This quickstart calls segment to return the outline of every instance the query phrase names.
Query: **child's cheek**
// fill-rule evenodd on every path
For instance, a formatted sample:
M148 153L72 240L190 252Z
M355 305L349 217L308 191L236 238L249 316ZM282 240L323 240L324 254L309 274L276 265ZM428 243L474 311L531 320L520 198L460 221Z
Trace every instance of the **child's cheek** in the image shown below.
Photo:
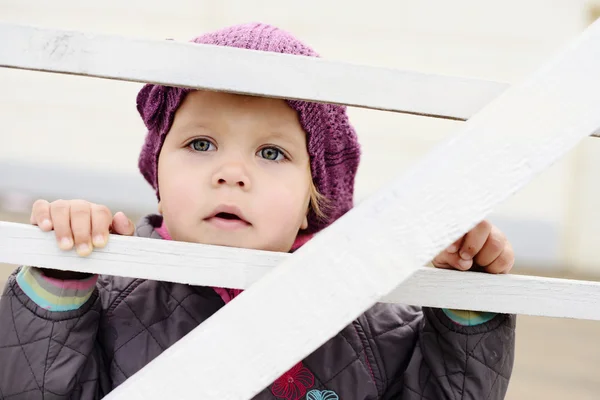
M306 212L308 193L308 186L305 190L302 184L293 185L289 182L281 182L273 187L268 196L263 199L265 218L271 222L272 226L278 226L278 230L282 233L281 231L291 232L295 236ZM296 183L300 180L295 180Z
M160 183L160 191L164 209L171 213L183 214L193 212L195 207L195 203L201 189L200 180L196 178L191 174L189 169L183 168L172 168L170 169L165 169L165 173L161 176L162 180Z

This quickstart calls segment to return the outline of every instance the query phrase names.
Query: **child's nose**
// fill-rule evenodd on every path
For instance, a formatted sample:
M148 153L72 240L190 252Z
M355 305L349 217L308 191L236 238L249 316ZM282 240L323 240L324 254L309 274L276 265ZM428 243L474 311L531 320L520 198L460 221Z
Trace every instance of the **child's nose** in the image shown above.
M248 191L250 188L250 180L247 172L244 166L240 163L228 163L222 166L213 176L212 182L215 187L227 185L230 186L236 186Z

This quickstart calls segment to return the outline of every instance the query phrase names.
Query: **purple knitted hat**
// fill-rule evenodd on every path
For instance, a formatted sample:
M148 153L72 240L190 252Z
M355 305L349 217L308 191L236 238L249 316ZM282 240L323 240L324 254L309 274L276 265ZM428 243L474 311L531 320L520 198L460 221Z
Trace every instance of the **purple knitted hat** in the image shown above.
M325 211L325 218L319 218L311 211L308 217L309 226L308 233L318 232L329 225L353 207L354 182L360 156L360 149L355 131L349 122L344 106L292 100L287 100L288 105L292 107L298 114L301 125L307 134L307 148L310 158L313 181L317 189L328 201ZM148 130L139 160L139 170L156 191L157 196L160 200L157 180L158 172L158 157L166 136L172 124L175 113L187 93L194 89L178 88L148 84L141 89L137 97L137 108ZM263 24L246 24L226 28L197 37L191 42L315 57L320 57L317 53L288 33L275 27Z

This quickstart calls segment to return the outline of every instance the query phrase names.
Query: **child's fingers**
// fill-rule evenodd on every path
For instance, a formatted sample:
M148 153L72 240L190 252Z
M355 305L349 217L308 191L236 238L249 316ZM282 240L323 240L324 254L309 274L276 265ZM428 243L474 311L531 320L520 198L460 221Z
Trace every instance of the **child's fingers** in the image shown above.
M472 260L475 255L481 250L487 239L490 234L492 225L487 221L482 221L466 234L463 242L461 248L458 253L460 257L464 260Z
M133 223L127 217L123 212L118 212L113 216L112 227L112 231L117 234L127 236L132 236L135 231L135 227Z
M451 253L447 251L443 251L435 257L432 262L435 267L440 268L449 269L449 268L461 270L469 270L473 265L473 260L465 260L460 257L457 253Z
M70 207L70 222L77 253L81 256L88 256L93 251L91 236L91 203L81 200L72 200Z
M477 254L474 259L477 264L483 267L490 265L501 255L505 248L509 244L504 234L497 228L493 226L489 235L486 241L481 249Z
M70 203L64 200L58 200L50 204L50 215L54 228L55 234L59 247L63 250L70 250L73 246L73 239L70 221Z
M433 266L440 269L454 269L454 267L448 264L437 261L432 262Z
M91 221L92 243L94 247L101 248L105 246L108 240L109 229L112 222L112 214L108 207L101 205L91 204Z
M446 251L449 253L455 253L461 248L464 238L464 234L463 236L447 247L445 251Z
M38 199L33 205L31 214L30 219L31 224L39 226L42 231L48 231L52 230L53 226L50 215L50 205L48 201L42 199Z
M514 265L514 252L511 245L508 242L501 254L490 264L485 267L485 271L489 273L498 274L508 273Z
M512 250L507 250L500 256L491 264L485 267L485 271L489 273L496 274L504 274L510 272L514 264L514 257L512 254Z

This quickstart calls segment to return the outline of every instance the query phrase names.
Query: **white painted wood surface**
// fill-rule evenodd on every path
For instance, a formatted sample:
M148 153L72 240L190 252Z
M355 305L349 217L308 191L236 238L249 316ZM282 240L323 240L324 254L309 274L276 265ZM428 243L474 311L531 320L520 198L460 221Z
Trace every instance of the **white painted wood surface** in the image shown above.
M204 323L173 346L114 391L111 397L133 399L164 398L245 399L250 398L340 330L361 313L408 278L416 269L486 216L494 206L519 189L600 126L600 80L595 79L600 67L600 21L591 27L559 57L539 70L526 82L512 87L466 123L462 131L432 152L405 175L344 216ZM231 385L231 377L235 377L235 385Z
M153 83L281 98L308 100L458 120L467 120L509 87L508 83L461 77L448 76L360 65L307 57L226 47L195 44L185 42L149 40L34 27L0 22L0 67L52 72L128 81ZM590 136L600 136L600 132L593 132Z
M73 251L65 252L58 249L53 232L46 233L33 226L0 221L0 262L118 276L130 277L203 286L211 286L246 289L292 255L285 253L273 252L112 235L106 248L96 250L90 257L81 258ZM493 275L481 273L444 270L427 267L418 267L414 274L379 301L414 305L554 317L600 320L600 282L595 282L512 275Z
M563 155L580 140L600 127L600 81L595 78L600 67L600 23L596 23L559 58L539 71L527 82L509 89L467 122L459 134L440 146L404 176L342 218L257 282L227 306L160 356L114 391L109 398L175 398L238 399L249 398L340 330L358 315L410 277L417 268L487 215L493 207ZM91 60L70 51L86 41L93 54L94 46L76 34L50 43L43 33L22 40L4 31L0 55L13 42L33 45L27 53L32 61L49 60L62 72L69 65L83 71L94 67L80 64ZM352 81L352 69L343 67L341 71L348 74L348 80L339 79L347 85ZM281 93L284 98L298 88L287 87ZM224 79L230 90L239 91L228 77ZM232 71L219 69L219 75L228 76ZM102 71L111 70L105 58ZM360 98L368 97L353 87ZM387 88L394 95L397 87ZM139 76L121 78L136 80ZM230 385L232 375L236 385Z
M504 83L363 66L314 58L171 41L146 40L59 30L41 29L0 22L0 66L15 68L55 72L141 82L151 82L174 86L183 86L283 98L289 98L345 104L369 108L463 120L470 117L509 86Z

